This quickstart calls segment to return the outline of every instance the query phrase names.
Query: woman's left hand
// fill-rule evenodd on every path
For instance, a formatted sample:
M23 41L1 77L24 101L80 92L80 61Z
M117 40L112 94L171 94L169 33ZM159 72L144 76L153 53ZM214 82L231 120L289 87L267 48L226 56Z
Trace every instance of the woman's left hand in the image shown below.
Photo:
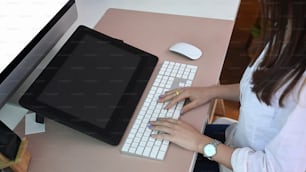
M164 139L174 143L186 149L197 152L201 151L201 146L202 148L203 143L207 142L212 139L208 137L203 135L197 130L187 123L180 120L177 120L169 118L160 118L155 121L151 121L150 124L150 128L153 130L159 131L159 133L157 134L152 134L152 137L156 139Z

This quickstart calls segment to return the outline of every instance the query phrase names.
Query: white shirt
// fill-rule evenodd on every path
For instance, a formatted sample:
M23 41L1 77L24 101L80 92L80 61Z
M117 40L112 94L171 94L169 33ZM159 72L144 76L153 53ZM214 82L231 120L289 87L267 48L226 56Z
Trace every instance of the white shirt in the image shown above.
M280 95L280 89L272 99L272 105L268 106L264 103L259 101L255 94L251 91L252 85L252 75L258 64L262 59L265 53L265 49L264 51L252 67L247 68L240 82L240 102L241 104L239 118L239 122L230 126L226 131L226 144L236 148L233 153L231 158L231 162L234 172L306 172L306 71L295 87L285 99L284 102L284 107L278 107L278 99ZM221 166L220 171L230 171Z

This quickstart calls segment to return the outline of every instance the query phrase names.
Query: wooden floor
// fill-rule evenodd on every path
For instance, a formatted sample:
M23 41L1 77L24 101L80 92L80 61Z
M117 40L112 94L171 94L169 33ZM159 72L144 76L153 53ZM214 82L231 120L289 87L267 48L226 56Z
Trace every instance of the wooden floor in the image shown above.
M229 47L221 74L220 79L220 84L226 84L239 83L240 80L245 69L249 63L250 59L248 52L249 43L251 39L250 34L251 27L255 24L258 17L259 5L257 0L241 0L241 2L234 28ZM224 107L223 114L214 114L217 116L224 116L235 119L238 119L239 115L239 103L230 101L223 100ZM220 112L219 110L215 112Z

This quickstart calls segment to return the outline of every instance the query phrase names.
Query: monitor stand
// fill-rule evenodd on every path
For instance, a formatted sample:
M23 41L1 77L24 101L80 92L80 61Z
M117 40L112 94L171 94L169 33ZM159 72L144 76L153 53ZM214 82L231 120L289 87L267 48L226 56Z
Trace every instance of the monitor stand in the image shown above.
M0 110L0 120L4 122L11 130L14 130L15 128L23 118L28 112L28 110L24 108L17 104L11 103L6 103Z
M44 124L44 117L41 115L36 113L35 118L35 120L37 123Z

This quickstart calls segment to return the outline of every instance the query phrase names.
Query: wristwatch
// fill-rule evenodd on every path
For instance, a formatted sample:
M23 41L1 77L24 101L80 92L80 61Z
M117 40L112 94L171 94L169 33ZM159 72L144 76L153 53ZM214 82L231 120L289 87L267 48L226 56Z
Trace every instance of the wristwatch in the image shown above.
M203 148L203 156L209 159L210 160L212 160L212 157L216 155L217 151L217 147L221 142L215 139L210 143L206 144Z

